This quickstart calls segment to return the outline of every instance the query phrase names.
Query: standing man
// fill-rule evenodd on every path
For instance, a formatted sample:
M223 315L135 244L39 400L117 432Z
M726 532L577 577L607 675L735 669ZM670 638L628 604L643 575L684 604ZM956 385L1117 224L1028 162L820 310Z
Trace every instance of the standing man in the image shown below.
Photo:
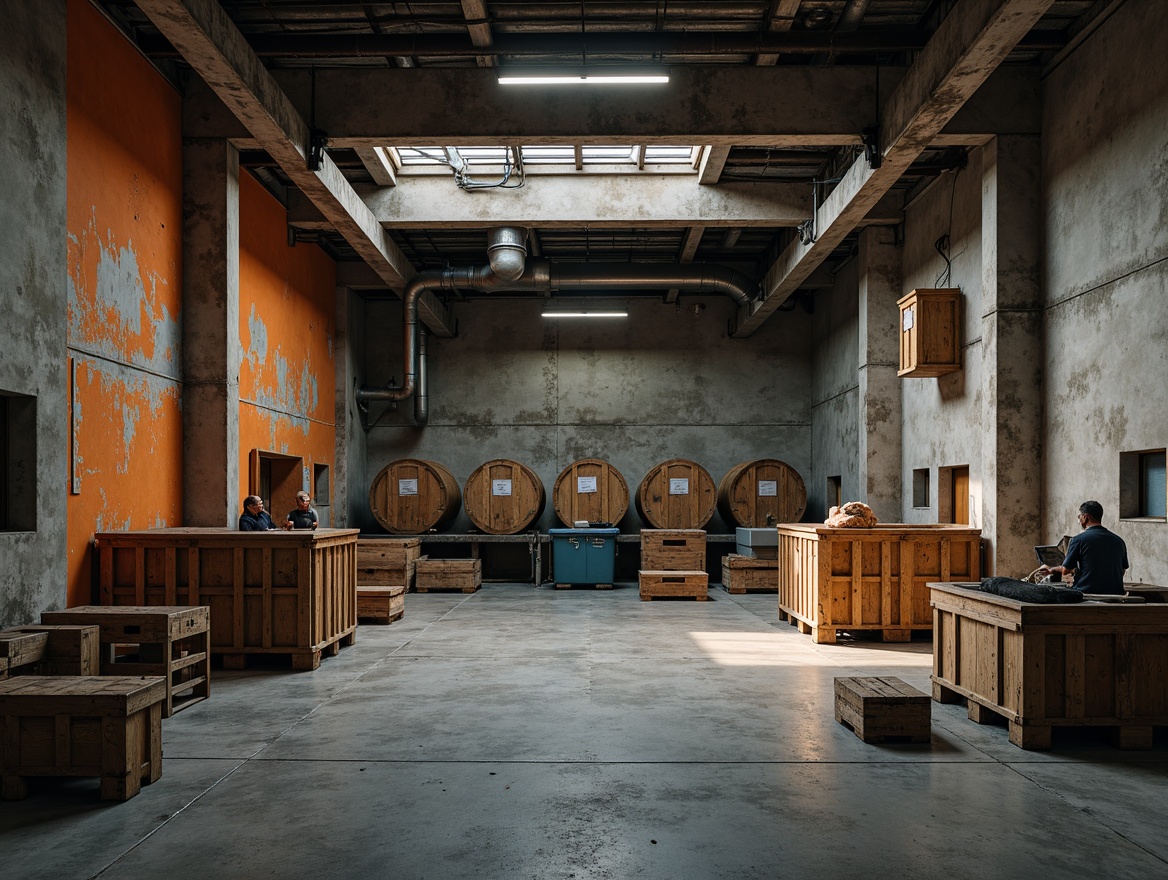
M310 529L315 530L318 526L318 516L316 511L310 507L310 498L307 492L299 491L296 495L296 509L288 514L284 528L289 529Z
M1080 505L1078 518L1081 532L1071 539L1066 557L1061 566L1051 566L1048 570L1063 576L1073 570L1075 574L1073 587L1085 593L1119 595L1124 593L1123 574L1130 567L1125 543L1119 536L1102 526L1103 507L1098 501L1087 501Z
M244 500L243 505L244 509L239 519L238 528L242 531L259 531L276 530L277 528L268 514L264 510L263 500L258 495L249 495Z

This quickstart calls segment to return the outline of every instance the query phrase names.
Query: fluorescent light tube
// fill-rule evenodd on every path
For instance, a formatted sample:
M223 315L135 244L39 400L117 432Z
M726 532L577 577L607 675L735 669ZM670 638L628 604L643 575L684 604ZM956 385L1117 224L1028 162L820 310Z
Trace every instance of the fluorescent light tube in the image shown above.
M524 70L523 68L513 68L509 70L502 70L498 75L498 83L508 85L599 85L622 84L663 84L669 82L669 71L661 69L609 69L583 70L579 68L545 68Z
M542 313L542 317L547 318L621 318L629 316L627 311L551 311Z

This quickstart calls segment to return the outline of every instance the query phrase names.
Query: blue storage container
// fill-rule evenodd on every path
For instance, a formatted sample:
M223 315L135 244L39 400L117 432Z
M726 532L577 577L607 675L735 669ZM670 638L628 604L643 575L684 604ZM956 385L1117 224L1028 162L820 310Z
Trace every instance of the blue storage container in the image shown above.
M620 529L615 528L552 528L548 532L552 539L554 578L555 584L598 584L611 585L614 578L616 539Z

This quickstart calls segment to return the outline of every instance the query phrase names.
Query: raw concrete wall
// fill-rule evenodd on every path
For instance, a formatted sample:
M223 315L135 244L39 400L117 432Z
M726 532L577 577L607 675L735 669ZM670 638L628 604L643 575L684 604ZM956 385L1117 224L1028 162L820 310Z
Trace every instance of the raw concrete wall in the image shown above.
M559 472L574 460L594 456L611 462L625 477L632 495L652 466L674 457L698 461L717 482L735 463L770 456L789 463L806 479L810 471L810 318L801 311L777 315L748 340L730 340L725 333L732 303L721 298L684 299L679 309L656 300L630 302L628 319L554 322L540 317L542 301L506 299L472 301L454 306L460 334L454 339L429 339L430 423L424 430L411 427L412 404L407 402L384 415L368 435L367 480L392 460L412 456L444 463L462 486L476 467L493 458L515 459L535 470L549 497L539 528L559 526L549 499ZM365 330L367 353L361 383L382 386L392 375L401 382L400 307L396 302L369 302ZM633 532L642 526L632 503L621 529ZM731 528L716 514L706 530L723 533ZM463 512L451 529L460 532L472 525ZM349 490L360 497L368 492L368 481ZM373 403L370 417L377 419L386 406ZM368 506L362 496L351 502Z
M843 501L861 500L859 480L859 339L860 325L858 307L859 265L853 258L836 274L834 289L815 298L813 373L811 389L812 466L808 487L808 521L823 521L835 499L827 497L827 478L839 476Z
M967 168L943 175L906 210L902 272L904 293L920 288L958 287L964 293L961 332L963 370L939 378L902 378L902 514L904 523L948 522L938 468L968 466L970 471L970 525L981 526L982 468L983 403L980 392L982 385L982 150L971 150ZM913 508L912 472L927 467L930 473L930 506ZM949 235L951 269L935 248L938 238Z
M41 611L63 607L66 600L66 508L68 381L65 354L66 324L66 65L65 1L51 0L34 4L13 0L0 1L0 19L5 22L4 46L0 53L0 230L0 308L5 328L0 353L0 392L35 397L35 462L19 475L23 481L35 470L35 528L0 533L0 626L36 622Z
M1168 525L1163 521L1118 520L1120 453L1168 446L1168 416L1162 380L1168 369L1168 69L1162 61L1168 40L1168 3L1126 3L1046 79L1042 164L1045 199L1046 348L1047 352L1044 532L1050 540L1075 531L1077 506L1090 497L1105 507L1105 522L1127 541L1132 565L1128 578L1168 584Z

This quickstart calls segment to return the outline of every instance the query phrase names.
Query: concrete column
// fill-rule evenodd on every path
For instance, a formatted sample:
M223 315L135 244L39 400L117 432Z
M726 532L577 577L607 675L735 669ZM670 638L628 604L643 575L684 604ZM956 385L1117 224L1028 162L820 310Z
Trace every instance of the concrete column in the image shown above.
M901 433L901 381L897 375L899 363L898 299L901 295L901 248L896 244L894 231L887 227L870 226L861 231L859 241L859 463L859 486L865 500L882 522L902 522Z
M246 486L241 485L239 435L239 376L242 353L239 335L239 178L238 151L223 139L184 139L183 363L184 367L184 525L218 527L235 525Z
M982 395L986 408L988 432L983 457L982 492L982 530L988 544L987 573L1021 573L1036 567L1032 547L1039 542L1041 521L1042 335L1040 272L1042 223L1040 177L1040 142L1037 136L1000 136L984 148L982 221L983 315L982 325L984 360Z

